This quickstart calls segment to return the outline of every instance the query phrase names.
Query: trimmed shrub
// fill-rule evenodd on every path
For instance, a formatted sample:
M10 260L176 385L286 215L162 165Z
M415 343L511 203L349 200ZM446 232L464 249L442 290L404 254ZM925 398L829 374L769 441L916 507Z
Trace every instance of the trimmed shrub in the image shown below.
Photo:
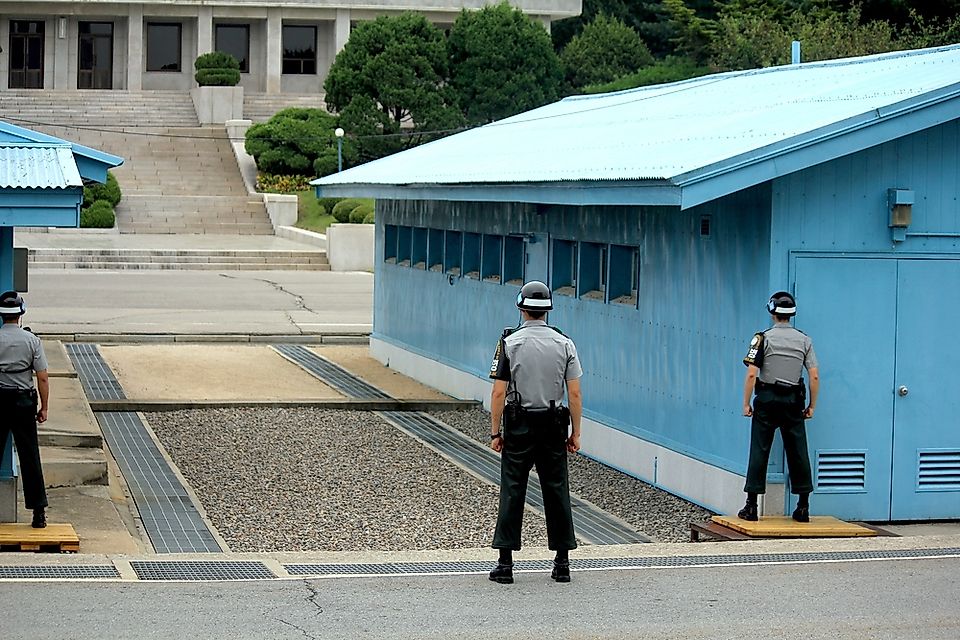
M196 70L195 79L199 86L236 86L240 81L240 70L239 61L230 54L222 52L211 52L199 55L194 64Z
M374 224L375 222L375 215L373 210L371 210L365 217L362 222L365 224Z
M318 201L319 205L323 208L326 213L332 215L333 210L336 205L344 199L340 198L324 197L326 198L319 198Z
M107 180L105 184L96 183L84 187L83 192L83 202L82 207L87 208L97 201L107 201L112 207L116 207L120 202L122 195L119 184L113 173L108 171L107 174Z
M259 171L267 173L285 175L308 175L322 176L337 171L337 143L334 133L337 126L336 118L320 109L308 108L289 108L277 112L269 121L252 125L246 134L245 145L246 152L254 157Z
M367 202L358 206L351 211L349 218L349 223L362 224L368 215L373 215L374 209L373 203Z
M353 198L349 198L343 200L334 206L331 213L338 223L344 223L350 222L350 215L354 209L363 204L362 200Z
M80 225L83 228L113 228L115 224L115 215L113 207L109 201L103 200L97 200L88 207L81 210Z

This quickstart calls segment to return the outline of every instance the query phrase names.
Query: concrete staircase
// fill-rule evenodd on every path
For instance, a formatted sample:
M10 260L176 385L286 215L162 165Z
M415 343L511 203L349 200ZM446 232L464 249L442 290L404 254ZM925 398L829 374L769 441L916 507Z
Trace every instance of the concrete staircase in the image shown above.
M117 225L120 233L185 234L273 234L273 229L261 199L247 194L230 142L223 127L199 127L190 95L185 92L62 91L0 93L0 118L123 157L126 162L115 171L124 196L117 209Z
M30 268L47 269L67 268L74 269L140 270L163 270L178 269L201 270L294 270L329 271L330 267L325 251L231 250L159 250L85 249L30 249L29 254Z
M324 94L287 94L271 95L259 93L244 93L244 118L257 122L262 122L268 120L277 112L283 109L293 107L315 108L326 109Z

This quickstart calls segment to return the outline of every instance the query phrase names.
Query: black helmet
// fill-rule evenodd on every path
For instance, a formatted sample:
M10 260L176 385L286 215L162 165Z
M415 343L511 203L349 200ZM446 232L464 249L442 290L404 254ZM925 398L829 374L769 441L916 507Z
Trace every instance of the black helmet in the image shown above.
M14 315L19 316L25 313L25 304L22 297L15 291L8 291L0 294L0 315Z
M517 307L524 310L538 312L543 312L552 310L552 298L550 290L543 282L537 281L530 281L523 285L517 297Z
M780 316L794 316L796 313L796 303L793 295L785 291L780 291L773 294L770 298L767 304L767 309L769 313Z

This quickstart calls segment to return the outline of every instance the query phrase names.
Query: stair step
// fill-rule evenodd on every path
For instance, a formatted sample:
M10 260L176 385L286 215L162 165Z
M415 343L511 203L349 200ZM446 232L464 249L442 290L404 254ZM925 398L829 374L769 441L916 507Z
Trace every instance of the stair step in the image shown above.
M40 452L45 483L47 487L67 487L87 485L106 485L108 481L107 459L104 450L100 448L82 448L51 446L42 446Z

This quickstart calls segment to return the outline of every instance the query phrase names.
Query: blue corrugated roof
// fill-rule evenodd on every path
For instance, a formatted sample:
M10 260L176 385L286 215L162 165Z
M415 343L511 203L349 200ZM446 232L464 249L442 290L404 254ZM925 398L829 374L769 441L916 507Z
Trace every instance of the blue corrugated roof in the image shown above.
M830 158L797 151L815 147L834 157L940 122L960 117L960 45L930 49L713 75L681 82L601 95L574 97L314 181L325 194L484 200L504 199L549 202L674 203L687 207ZM940 105L940 110L915 123L900 118L898 127L877 128L868 137L862 132L873 125ZM727 184L704 184L727 175Z
M61 189L83 185L71 147L67 145L38 144L34 145L10 145L0 144L0 188Z
M88 147L6 122L0 121L0 141L9 142L14 142L18 141L59 145L68 144L76 155L101 163L111 168L119 166L123 163L123 158Z

